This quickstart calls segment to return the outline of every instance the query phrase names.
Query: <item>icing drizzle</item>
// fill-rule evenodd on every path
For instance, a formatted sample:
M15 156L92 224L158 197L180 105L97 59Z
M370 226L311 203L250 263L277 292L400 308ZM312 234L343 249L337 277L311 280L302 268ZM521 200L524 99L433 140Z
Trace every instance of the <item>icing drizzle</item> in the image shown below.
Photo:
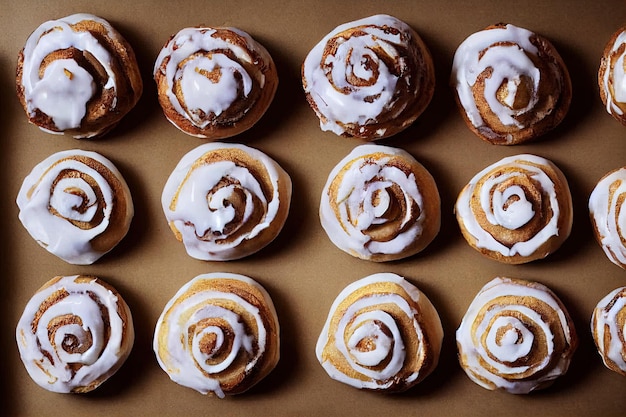
M131 351L124 346L131 345L134 339L133 323L128 308L124 302L108 288L100 284L96 278L90 279L76 275L63 277L37 292L28 302L17 326L16 337L21 358L31 378L40 386L50 391L63 393L78 392L87 387L91 389L103 382L119 368ZM124 319L120 314L119 310L124 310Z
M591 328L597 348L606 366L611 369L626 376L626 330L624 326L626 323L626 287L621 287L612 291L603 298L597 305L593 313L591 323Z
M36 165L24 180L16 200L20 210L19 219L33 238L48 251L69 263L86 265L93 263L112 248L95 248L91 242L111 229L122 226L123 232L120 236L125 235L130 225L134 212L130 191L122 176L113 163L101 155L94 152L78 150L69 150L55 153ZM113 213L119 212L123 201L125 205L122 218ZM115 195L116 192L125 193L125 199ZM113 215L119 224L111 224Z

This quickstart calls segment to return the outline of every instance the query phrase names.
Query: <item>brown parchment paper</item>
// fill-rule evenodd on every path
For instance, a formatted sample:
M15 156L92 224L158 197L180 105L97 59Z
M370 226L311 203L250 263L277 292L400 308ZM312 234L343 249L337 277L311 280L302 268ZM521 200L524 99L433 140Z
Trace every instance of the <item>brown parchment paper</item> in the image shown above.
M596 182L608 171L626 164L626 129L607 115L599 98L596 77L600 56L608 37L626 21L626 5L620 1L593 2L580 0L531 1L450 0L374 1L224 1L69 0L5 2L0 9L0 127L1 230L0 335L1 415L29 416L58 415L70 416L103 415L324 416L623 415L626 404L626 379L604 368L590 338L589 321L593 307L606 293L626 283L626 272L611 264L592 237L586 202ZM379 143L405 148L427 167L436 179L442 199L442 229L432 245L419 255L400 261L380 265L352 258L332 245L320 226L317 212L320 193L330 169L361 141L323 132L303 96L299 68L309 49L338 24L377 13L390 13L415 27L429 47L435 60L437 85L433 101L417 122L403 133ZM204 141L185 135L166 121L158 105L151 75L154 59L169 36L184 27L200 24L238 26L265 45L276 61L281 80L275 100L263 119L249 131L227 141L244 143L270 154L290 173L294 184L292 207L284 230L270 246L246 259L226 263L198 261L188 257L167 226L159 203L163 184L182 155ZM107 19L133 44L144 77L145 91L138 105L113 132L101 140L85 141L46 134L28 123L15 95L14 77L17 54L28 36L41 22L78 12L89 12ZM273 296L281 324L281 359L276 369L250 392L222 400L174 384L158 366L151 348L154 325L164 305L179 287L198 274L215 271L238 272L259 280ZM424 382L402 395L386 395L360 391L330 379L314 357L314 346L333 299L348 283L373 273L387 271L402 274L424 291L439 311L446 334L439 366ZM478 140L463 123L447 83L455 49L467 35L496 22L510 22L545 35L555 44L571 72L574 94L571 109L562 125L535 143L514 147L497 147ZM582 340L568 373L547 390L525 397L487 391L471 382L458 366L454 333L468 305L480 287L497 275L537 280L551 287L566 304ZM30 380L18 356L14 335L17 320L33 292L54 275L95 274L115 285L131 307L137 335L133 351L122 369L96 391L83 396L47 393ZM483 258L463 241L453 214L453 204L461 188L476 172L502 157L525 152L535 153L553 160L566 174L573 193L575 221L571 236L560 250L545 260L518 266L508 266ZM129 235L110 253L92 266L71 266L38 247L19 223L15 198L24 176L40 161L54 152L74 148L98 151L112 160L123 173L133 193L136 211Z

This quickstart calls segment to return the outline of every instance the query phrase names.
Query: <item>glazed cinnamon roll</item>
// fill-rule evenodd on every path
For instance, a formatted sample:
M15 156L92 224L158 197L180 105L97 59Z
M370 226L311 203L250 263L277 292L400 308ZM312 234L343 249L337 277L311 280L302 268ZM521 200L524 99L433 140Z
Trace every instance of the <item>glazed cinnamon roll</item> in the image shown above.
M510 24L496 24L471 35L460 44L454 56L451 78L451 84L455 91L459 108L469 128L482 139L490 143L502 145L518 144L535 138L554 128L563 120L569 109L572 93L571 82L568 70L554 46L543 36Z
M558 249L570 234L573 221L572 200L567 180L559 168L547 159L534 155L522 154L505 158L489 166L474 176L460 193L455 205L456 217L463 236L472 247L488 257L504 263L519 264L543 258Z
M357 388L386 392L402 392L424 380L437 367L443 336L443 330L438 313L427 297L416 287L400 276L390 273L379 273L361 279L347 286L334 301L316 346L316 356L331 378Z
M155 330L153 346L159 364L174 382L202 393L215 395L221 398L246 391L270 373L277 363L280 355L279 324L271 298L264 288L257 282L245 276L226 273L212 273L197 276L182 287L166 305L159 319Z
M375 261L387 261L400 259L418 253L431 243L439 231L441 220L440 198L435 181L428 171L411 155L402 149L370 144L357 147L335 166L330 174L322 193L319 213L322 226L333 243L342 250L358 258Z
M77 275L55 277L38 290L28 302L17 326L16 336L20 357L33 381L47 390L62 393L85 393L95 389L115 373L123 365L130 353L134 342L134 329L130 309L119 293L110 285L98 278L90 276Z
M343 136L374 140L391 136L405 129L413 123L429 104L433 96L435 84L434 66L429 50L416 32L403 21L389 15L376 15L340 25L329 33L309 52L302 66L302 81L308 102L320 120L321 129Z
M626 287L621 287L612 291L603 298L597 305L592 313L591 326L591 330L594 341L603 362L607 368L626 377Z
M626 270L626 208L624 204L626 197L626 167L622 167L606 174L596 185L589 198L589 210L595 238L601 246L610 261Z
M498 277L492 280L481 289L469 306L456 333L456 338L460 363L469 378L477 384L489 390L501 390L515 394L526 394L546 387L552 384L554 380L566 372L578 344L578 338L572 321L561 301L550 289L539 283L524 280Z
M252 127L265 113L273 99L278 85L278 77L276 67L268 51L248 34L236 28L191 27L182 29L168 40L157 57L154 67L154 79L157 85L159 102L167 119L182 131L190 135L210 139L219 139L236 135Z
M30 35L18 58L16 79L17 93L30 122L50 133L66 133L77 138L90 138L102 136L112 128L136 105L143 91L143 84L134 52L130 45L109 22L96 16L83 13L45 22Z
M273 241L282 229L289 211L291 196L291 181L289 175L270 157L258 150L240 144L207 143L192 150L182 158L166 182L162 196L162 206L168 223L178 240L182 241L188 254L197 259L212 261L222 261L242 258L258 251Z
M598 74L598 81L600 96L602 101L605 106L608 113L617 120L626 126L626 72L624 59L626 55L626 26L617 30L611 37L606 45L601 58Z
M36 165L25 178L17 196L17 204L19 208L19 219L30 235L43 247L51 253L71 264L83 265L92 264L116 246L128 232L134 213L134 208L130 191L122 175L110 160L95 152L76 150L69 150L55 153Z

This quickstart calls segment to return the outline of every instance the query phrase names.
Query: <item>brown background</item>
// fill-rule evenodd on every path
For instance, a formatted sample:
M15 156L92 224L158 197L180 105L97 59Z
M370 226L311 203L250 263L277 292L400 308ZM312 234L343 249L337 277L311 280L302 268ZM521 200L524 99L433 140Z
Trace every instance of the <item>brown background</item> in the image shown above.
M606 114L598 96L596 73L602 49L612 33L626 21L626 7L622 1L528 1L450 0L337 2L333 1L146 1L108 0L99 2L74 0L43 3L37 1L5 2L0 13L0 97L1 211L1 281L0 374L4 384L0 399L1 414L12 415L298 415L511 415L623 415L626 404L626 379L605 369L593 345L587 325L594 305L609 291L626 283L626 272L611 264L593 239L587 215L587 198L598 179L610 170L625 165L626 129ZM299 67L309 49L339 23L383 12L402 18L420 33L434 55L438 83L432 104L414 126L397 136L380 143L406 148L431 171L439 186L443 204L443 224L440 234L426 251L407 260L378 265L353 258L334 247L323 232L317 216L319 196L329 171L360 141L339 138L321 131L302 94ZM274 157L292 176L294 187L292 208L284 230L273 244L251 258L227 263L208 263L189 258L167 227L160 205L161 187L181 156L203 140L184 135L166 121L157 103L151 73L154 59L169 36L184 27L200 24L239 26L265 45L277 63L281 83L269 112L253 129L231 140L254 146ZM214 271L243 273L260 281L274 298L282 328L282 358L275 371L247 394L222 400L209 398L171 382L157 364L150 345L155 322L167 300L187 281L199 274ZM109 20L134 46L145 81L145 93L137 106L106 139L90 142L49 135L28 124L13 90L16 56L30 33L43 21L77 12L90 12ZM439 367L428 379L405 394L390 396L356 390L330 379L315 359L314 345L335 295L347 284L372 273L387 271L404 275L423 290L438 308L446 334ZM571 71L574 93L571 109L563 124L538 142L516 147L497 147L481 142L464 126L447 85L453 54L459 43L472 32L499 21L514 23L545 35L553 41ZM526 397L487 391L472 383L458 367L453 334L470 302L481 286L497 274L545 282L562 298L574 319L582 341L568 373L549 389ZM27 300L40 285L54 276L78 273L97 274L118 288L132 309L137 335L134 350L123 368L97 391L87 395L51 394L32 383L19 359L14 338L15 325ZM460 189L479 170L502 157L523 152L535 153L553 160L566 173L573 193L576 217L571 237L559 251L545 260L522 266L506 266L483 258L463 241L453 215L453 204ZM137 211L129 234L117 248L93 266L70 266L39 247L18 222L15 198L23 178L34 165L53 152L78 147L99 152L113 160L129 182Z

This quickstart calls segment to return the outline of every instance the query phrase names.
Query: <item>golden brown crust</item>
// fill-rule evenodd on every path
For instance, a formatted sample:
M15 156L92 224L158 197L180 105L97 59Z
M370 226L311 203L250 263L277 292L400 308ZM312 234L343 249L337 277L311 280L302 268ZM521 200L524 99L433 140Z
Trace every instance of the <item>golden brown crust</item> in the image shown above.
M204 393L211 393L219 396L240 394L254 386L274 369L280 357L279 325L271 298L260 285L248 278L231 274L214 273L196 277L181 289L165 308L158 322L154 340L154 349L161 366L176 382ZM224 336L224 340L217 342L218 333ZM229 316L235 314L236 323ZM178 345L172 350L173 343Z
M158 99L166 118L182 131L191 135L212 140L232 137L252 127L264 114L273 100L278 84L278 74L273 60L265 48L246 34L236 29L223 27L209 28L198 27L184 30L195 29L204 36L225 42L231 45L232 49L224 47L208 50L198 50L174 64L170 64L173 51L171 46L178 34L171 36L164 46L155 66L154 77L157 87ZM241 74L235 77L239 84L236 91L230 91L219 94L226 95L236 94L236 98L223 111L206 113L187 104L182 85L182 76L174 81L168 73L168 65L174 65L181 74L186 65L196 65L192 61L203 57L209 60L213 59L214 54L223 56L239 65L242 69L222 68L218 63L213 70L198 67L194 70L215 84L219 84L222 77L226 76L221 70L247 73L251 80L251 90L245 93ZM249 56L238 56L238 48L244 51ZM206 100L220 100L220 97Z
M101 137L118 124L121 119L136 105L143 91L143 83L134 51L126 39L106 21L91 20L89 15L84 15L84 19L68 25L77 37L82 33L88 33L107 51L111 58L106 64L110 66L110 70L115 76L115 88L105 88L109 79L106 68L87 50L83 50L73 47L53 51L44 58L39 69L39 77L42 78L47 67L56 60L65 59L73 60L93 77L96 87L95 93L88 102L85 114L77 128L60 129L56 125L52 117L38 108L30 109L29 97L26 95L23 78L29 74L23 74L25 57L23 48L19 53L16 74L16 89L18 97L28 117L30 122L47 131L69 134L77 138L92 138ZM45 31L38 41L46 37Z
M495 97L487 97L485 89L489 79L499 77L497 67L486 66L476 79L475 83L469 87L472 92L472 99L482 119L482 123L473 122L456 88L455 100L462 116L469 129L480 138L488 143L500 145L517 145L535 139L553 129L562 122L569 110L572 97L572 89L571 80L566 65L557 50L549 40L541 35L533 33L528 41L538 49L535 53L520 47L539 73L538 86L534 87L532 79L524 74L520 75L519 85L516 86L515 99L509 103L507 97L510 93L507 86L508 78L504 77L503 81L495 93ZM504 123L491 106L489 100L497 101L512 113L516 124ZM494 43L479 51L480 56L484 55L489 48L504 47L513 47L517 51L518 45L512 40L500 40L494 39ZM509 25L501 23L486 27L483 31L498 29L504 29ZM455 88L458 82L453 75L452 83ZM464 68L459 68L455 70L463 72Z
M470 246L487 257L503 263L514 264L525 263L544 258L558 249L569 236L572 226L573 212L571 196L567 180L561 170L547 160L531 161L522 156L516 160L508 157L506 161L491 166L489 170L484 171L465 186L459 195L455 208L455 214L462 234ZM493 220L494 211L501 209L506 212L510 204L514 204L521 197L513 196L500 207L494 202L494 192L505 194L507 189L518 188L523 194L523 199L531 205L533 212L532 217L518 227L509 227ZM535 176L536 169L543 172L549 180L552 188L545 188ZM540 242L527 251L514 250L515 247L534 240ZM485 211L485 203L482 197L485 191L483 187L489 187L489 212ZM542 241L537 240L542 233L547 237ZM484 243L493 239L494 245ZM498 177L507 179L498 183Z
M301 75L307 101L320 120L324 130L332 130L344 137L354 137L367 140L377 140L392 136L407 128L421 115L431 101L435 87L435 78L434 65L429 49L415 30L401 21L392 22L389 16L373 16L368 19L364 19L342 25L326 36L309 54L301 68ZM328 101L322 96L327 93L322 88L334 89L336 96L331 100L343 100L345 105L350 106L351 96L361 97L368 88L378 89L375 85L388 83L385 77L396 79L391 96L380 112L366 120L355 122L336 117L332 102L327 108L321 108L321 102L326 107ZM332 64L328 64L330 58L334 59L340 45L347 43L352 39L370 39L374 43L360 50L358 40L348 56L337 54L338 59L354 60L353 55L361 54L367 63L361 71L371 71L370 79L366 79L355 74L356 70L346 75L345 79L333 79ZM397 37L397 41L380 40L368 31L379 31ZM320 90L316 90L316 78L323 75L328 81L328 86L324 85ZM374 102L381 99L381 92L362 98L362 102ZM376 54L376 59L367 55ZM345 67L351 67L350 63L346 62Z

